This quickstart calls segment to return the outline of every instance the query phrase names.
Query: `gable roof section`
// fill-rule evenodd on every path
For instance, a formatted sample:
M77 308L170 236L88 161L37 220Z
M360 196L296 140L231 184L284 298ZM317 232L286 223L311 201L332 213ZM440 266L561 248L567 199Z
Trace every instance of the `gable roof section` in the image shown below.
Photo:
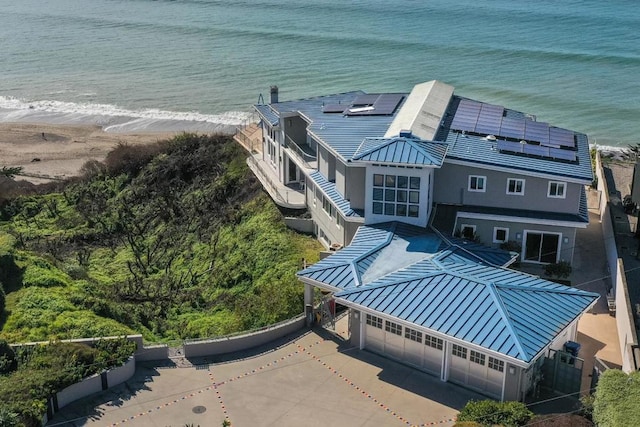
M335 297L347 305L361 307L456 338L528 363L567 326L596 300L599 295L562 286L557 288L508 285L488 281L445 270L416 279L390 284L382 284L344 290Z
M367 138L358 148L351 160L355 161L398 164L420 166L435 166L439 167L442 165L448 146L441 142L436 142L424 141L411 138L399 137L394 138Z

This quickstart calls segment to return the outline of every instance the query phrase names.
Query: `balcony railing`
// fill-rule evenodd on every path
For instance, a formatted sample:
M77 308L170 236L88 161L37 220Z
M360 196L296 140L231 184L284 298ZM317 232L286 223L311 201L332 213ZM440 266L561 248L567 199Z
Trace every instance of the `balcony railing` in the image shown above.
M311 165L312 162L316 162L317 156L308 152L312 149L307 145L304 146L307 147L307 150L304 149L296 143L288 136L286 136L286 141L285 146L293 151L305 165L309 169L314 169L314 166Z
M264 167L268 167L265 162L258 161L254 156L250 156L247 160L251 170L254 172L269 194L273 197L275 202L282 206L298 209L305 207L305 198L304 187L301 186L299 191L294 190L278 182L277 178L269 176L269 173L265 171Z

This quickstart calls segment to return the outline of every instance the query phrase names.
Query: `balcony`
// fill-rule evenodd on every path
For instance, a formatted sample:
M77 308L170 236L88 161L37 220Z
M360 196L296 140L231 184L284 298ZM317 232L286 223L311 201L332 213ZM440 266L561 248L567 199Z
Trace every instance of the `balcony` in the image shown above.
M317 170L317 155L308 144L299 144L293 141L289 136L285 136L285 147L293 159L296 160L299 165L307 169L312 170Z
M282 207L293 209L306 209L306 201L304 184L294 184L286 185L281 183L278 178L276 171L267 161L263 160L261 153L247 158L247 163L249 167L261 183L263 187L269 194L276 204Z

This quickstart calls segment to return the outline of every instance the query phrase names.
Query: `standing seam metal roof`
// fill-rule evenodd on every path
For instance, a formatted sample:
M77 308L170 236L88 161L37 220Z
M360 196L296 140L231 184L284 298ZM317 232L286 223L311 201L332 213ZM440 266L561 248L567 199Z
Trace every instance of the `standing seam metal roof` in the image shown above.
M385 163L404 164L424 166L441 166L447 151L447 144L440 142L431 142L402 137L388 139L382 138L367 138L360 146L351 160L359 161Z
M356 211L351 208L350 202L344 199L337 190L335 183L329 182L320 172L316 171L309 174L309 178L313 181L332 202L344 217L361 217Z

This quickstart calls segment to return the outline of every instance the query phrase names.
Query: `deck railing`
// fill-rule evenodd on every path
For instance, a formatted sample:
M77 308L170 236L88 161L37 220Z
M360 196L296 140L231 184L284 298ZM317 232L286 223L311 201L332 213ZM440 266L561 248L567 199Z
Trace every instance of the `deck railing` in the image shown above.
M295 142L288 136L286 136L286 142L285 146L290 149L300 158L307 168L312 169L314 168L310 164L310 162L314 162L317 160L317 156L308 153L304 150Z

